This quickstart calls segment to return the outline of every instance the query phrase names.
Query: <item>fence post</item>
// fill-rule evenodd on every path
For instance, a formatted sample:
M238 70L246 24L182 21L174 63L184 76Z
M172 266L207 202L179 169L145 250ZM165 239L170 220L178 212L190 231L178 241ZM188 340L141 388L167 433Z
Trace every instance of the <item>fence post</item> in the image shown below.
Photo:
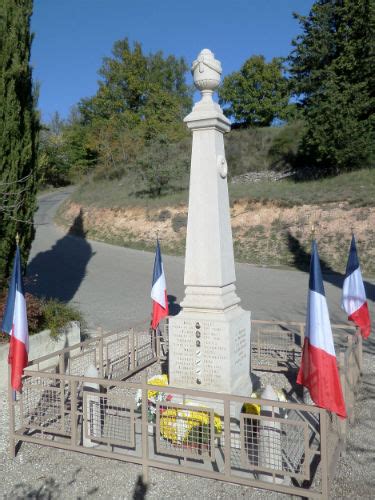
M15 425L14 402L14 393L13 389L11 385L11 366L9 363L8 368L8 394L9 416L9 450L10 458L15 458L15 439L14 435L15 429Z
M301 348L303 348L305 333L304 334L305 325L304 323L300 323L300 332L301 344Z
M103 361L104 355L103 351L104 349L104 342L102 336L99 341L99 373L100 377L104 377L104 365Z
M348 394L348 399L350 402L350 412L348 416L349 423L352 424L354 423L354 406L355 402L354 397L354 391L355 387L354 378L354 371L355 351L355 347L353 344L353 335L348 335L347 339L348 343L346 363L345 371L347 372L347 376L348 382L347 386Z
M149 479L149 470L147 462L149 457L148 448L148 400L147 377L145 370L142 375L142 418L141 422L142 436L142 464L143 478L143 482L147 484Z
M132 369L135 369L136 365L136 354L135 337L134 331L132 328L131 332L132 336Z
M328 436L327 433L327 412L324 410L320 410L320 449L321 459L322 491L322 497L324 500L328 500L329 496L329 469L327 443Z
M60 379L59 381L60 385L60 401L61 423L61 427L62 431L64 431L65 425L65 379L61 378ZM61 375L65 374L65 352L63 352L63 353L59 355L59 374Z
M347 410L348 416L350 410L348 407L349 398L347 396L347 387L345 369L345 352L341 351L339 354L339 368L340 380L344 399ZM343 443L343 452L346 448L346 439L347 423L347 419L342 419L338 418L339 430L340 435L340 439Z
M155 351L158 362L160 362L161 356L161 332L158 327L156 330L153 330L154 334L155 344Z
M363 341L362 336L359 330L360 329L357 329L358 341L358 358L359 368L360 374L362 374L363 366Z
M71 445L76 448L77 442L77 388L77 381L75 380L71 380L71 435Z
M225 475L229 480L231 473L231 442L230 419L230 401L226 398L224 401L224 436L225 440L224 447L224 454L225 464L224 462L225 470Z

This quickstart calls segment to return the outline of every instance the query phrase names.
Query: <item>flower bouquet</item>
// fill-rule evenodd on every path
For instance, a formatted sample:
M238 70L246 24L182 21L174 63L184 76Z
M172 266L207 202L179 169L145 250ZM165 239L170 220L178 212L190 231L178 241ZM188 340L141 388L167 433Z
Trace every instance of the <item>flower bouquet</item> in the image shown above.
M149 390L147 395L148 403L148 423L154 423L156 419L156 403L162 401L168 402L172 400L173 396L163 391ZM168 386L168 375L156 375L147 380L148 385L155 385L159 386L164 387ZM136 396L136 406L139 411L142 405L142 389L138 389Z
M245 402L242 407L241 413L245 413L255 415L260 415L261 411L261 405L251 402ZM276 394L278 398L278 401L282 402L286 402L288 400L287 399L283 390L275 390ZM254 392L251 394L250 398L255 399L261 399L262 390L258 390L260 391Z
M210 443L210 416L209 412L202 410L190 410L174 408L169 408L163 412L160 421L160 432L163 438L172 443L192 448L202 446L208 446ZM221 434L222 430L222 424L220 416L214 414L214 430L215 434ZM186 405L190 405L195 407L199 406L206 407L194 402L187 402Z

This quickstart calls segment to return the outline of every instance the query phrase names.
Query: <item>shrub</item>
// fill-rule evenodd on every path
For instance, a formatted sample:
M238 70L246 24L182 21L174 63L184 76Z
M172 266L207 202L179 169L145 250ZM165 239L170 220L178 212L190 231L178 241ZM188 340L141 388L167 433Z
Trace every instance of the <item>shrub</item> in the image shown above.
M268 153L271 163L272 168L280 170L285 170L294 167L296 163L300 141L301 141L304 129L304 125L302 121L295 121L280 128L280 133L274 138Z
M55 299L41 299L27 292L25 295L26 300L29 335L35 334L44 329L50 329L52 338L57 339L59 334L63 332L66 325L72 321L79 321L83 329L85 322L81 313L75 308L65 304ZM6 291L0 295L0 323L2 320L6 303L7 295ZM9 340L9 336L0 332L0 341L6 342Z
M60 334L64 332L68 324L73 321L79 321L82 327L84 324L83 316L77 309L71 306L54 299L49 299L44 301L43 302L42 310L43 316L43 327L51 330L51 337L57 339Z
M172 219L172 227L174 231L174 232L178 233L181 229L186 227L187 225L187 215L184 213L177 213Z

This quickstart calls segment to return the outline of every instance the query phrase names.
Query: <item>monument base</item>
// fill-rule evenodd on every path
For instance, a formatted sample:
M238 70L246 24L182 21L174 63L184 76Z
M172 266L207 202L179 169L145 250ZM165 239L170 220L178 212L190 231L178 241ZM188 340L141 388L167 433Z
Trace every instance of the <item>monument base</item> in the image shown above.
M212 311L213 310L183 309L177 316L169 318L169 377L170 385L183 388L231 394L250 397L252 390L250 374L250 313L237 305L226 310Z

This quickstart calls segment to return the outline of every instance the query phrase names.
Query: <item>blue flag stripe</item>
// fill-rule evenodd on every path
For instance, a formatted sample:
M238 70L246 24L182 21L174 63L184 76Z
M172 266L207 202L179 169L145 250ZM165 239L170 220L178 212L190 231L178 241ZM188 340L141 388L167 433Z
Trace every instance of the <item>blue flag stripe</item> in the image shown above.
M153 272L152 287L160 277L162 274L162 269L161 256L160 249L159 240L157 240L156 252L155 257Z
M13 267L12 275L8 293L7 301L2 323L1 330L6 333L10 334L12 330L13 325L14 309L16 294L17 289L20 293L24 294L22 281L21 270L21 262L19 248L17 245L16 252Z
M325 292L323 282L321 270L317 245L315 240L313 240L312 245L312 250L310 266L309 289L316 292L321 294L321 295L325 296Z
M346 277L347 277L351 274L357 269L359 268L359 262L356 248L356 244L354 235L353 233L352 237L349 254L346 270Z

